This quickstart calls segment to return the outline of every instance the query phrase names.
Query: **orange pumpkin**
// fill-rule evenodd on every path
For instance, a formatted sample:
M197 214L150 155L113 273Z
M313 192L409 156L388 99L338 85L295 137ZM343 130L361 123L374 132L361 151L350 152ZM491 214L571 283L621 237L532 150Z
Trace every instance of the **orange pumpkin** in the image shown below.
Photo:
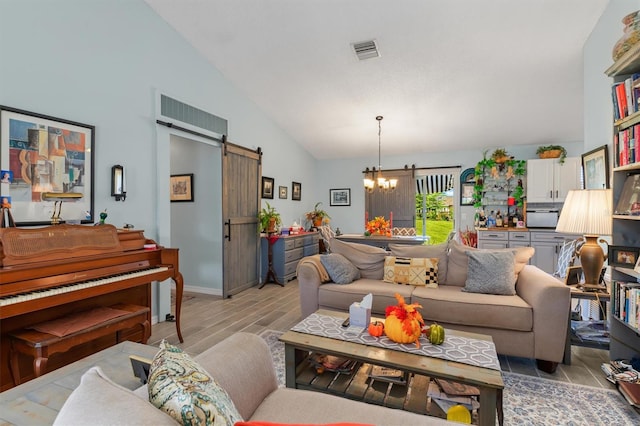
M386 317L384 331L388 338L397 343L410 343L417 342L421 332L421 323L416 319L410 319L408 318L402 321L392 314ZM403 321L405 325L403 327Z
M368 332L371 336L376 337L378 337L382 335L384 331L385 327L384 328L384 323L380 321L374 321L369 324L368 328Z

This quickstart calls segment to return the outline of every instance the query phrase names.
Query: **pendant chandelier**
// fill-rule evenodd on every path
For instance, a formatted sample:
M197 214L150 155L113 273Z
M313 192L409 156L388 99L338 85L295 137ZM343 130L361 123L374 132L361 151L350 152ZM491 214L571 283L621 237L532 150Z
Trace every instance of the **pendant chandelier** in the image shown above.
M376 116L376 120L378 121L378 138L379 142L378 151L378 162L377 177L375 180L372 178L376 177L376 170L375 166L370 173L368 166L365 171L364 187L368 192L372 192L376 186L383 191L395 190L398 180L396 179L387 179L383 177L381 166L381 121L383 120L383 116ZM371 173L371 178L368 174Z

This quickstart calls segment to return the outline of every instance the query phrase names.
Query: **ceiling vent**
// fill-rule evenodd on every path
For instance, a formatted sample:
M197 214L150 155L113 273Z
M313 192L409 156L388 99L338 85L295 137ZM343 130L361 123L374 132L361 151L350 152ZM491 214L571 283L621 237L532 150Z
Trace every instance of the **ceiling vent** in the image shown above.
M359 60L364 60L372 58L379 57L380 55L375 40L366 41L357 43L353 43L352 45L357 56Z

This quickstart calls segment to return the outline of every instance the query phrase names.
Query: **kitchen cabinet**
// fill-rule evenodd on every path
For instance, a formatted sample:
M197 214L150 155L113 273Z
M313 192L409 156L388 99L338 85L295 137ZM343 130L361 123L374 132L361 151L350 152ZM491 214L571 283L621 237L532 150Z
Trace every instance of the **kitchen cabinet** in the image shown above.
M499 249L519 247L528 247L530 244L529 230L502 230L497 228L495 229L480 230L478 233L478 249Z
M527 176L530 183L527 187L527 203L533 203L564 202L566 196L570 190L581 188L581 158L577 157L566 157L564 163L560 163L559 159L535 159L527 160Z
M509 247L509 242L508 237L509 231L495 230L488 229L486 230L480 230L478 233L478 249L503 249Z
M529 263L551 274L555 272L557 268L558 258L561 247L565 241L575 239L576 235L557 233L551 229L547 230L533 230L514 228L516 229L503 230L497 229L478 229L478 249L498 249L522 247L532 246L536 251Z
M558 258L561 247L565 241L574 239L579 237L575 235L558 233L552 230L546 231L539 230L533 231L530 232L530 244L535 250L531 263L546 272L552 274L557 270Z

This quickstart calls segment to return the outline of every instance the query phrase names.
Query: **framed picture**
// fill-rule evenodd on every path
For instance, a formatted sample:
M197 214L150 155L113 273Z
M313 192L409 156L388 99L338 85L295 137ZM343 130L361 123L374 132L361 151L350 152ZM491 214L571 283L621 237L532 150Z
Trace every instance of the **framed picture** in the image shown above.
M609 188L609 170L608 149L606 144L582 155L582 165L584 176L584 189L605 189Z
M299 201L301 200L301 183L297 182L292 182L292 200Z
M279 198L282 199L287 199L288 195L288 187L284 186L279 186Z
M94 180L95 126L3 106L0 106L0 186L1 196L11 198L12 215L19 226L49 225L57 207L61 221L72 221L76 223L94 223Z
M475 168L468 168L463 171L460 176L460 204L464 206L465 205L473 205L474 203L473 194L474 196L475 174Z
M262 176L262 184L261 197L267 199L273 199L274 197L274 179L272 178Z
M330 206L350 206L351 202L350 201L350 188L345 188L343 189L330 189Z
M622 215L640 215L640 174L633 174L627 176L623 186L622 191L613 214Z
M194 174L178 174L170 176L170 202L194 202L194 197L193 187L194 183Z
M636 265L638 261L640 252L640 248L636 247L616 246L611 246L610 244L608 251L608 265L613 266L625 267L633 269Z

